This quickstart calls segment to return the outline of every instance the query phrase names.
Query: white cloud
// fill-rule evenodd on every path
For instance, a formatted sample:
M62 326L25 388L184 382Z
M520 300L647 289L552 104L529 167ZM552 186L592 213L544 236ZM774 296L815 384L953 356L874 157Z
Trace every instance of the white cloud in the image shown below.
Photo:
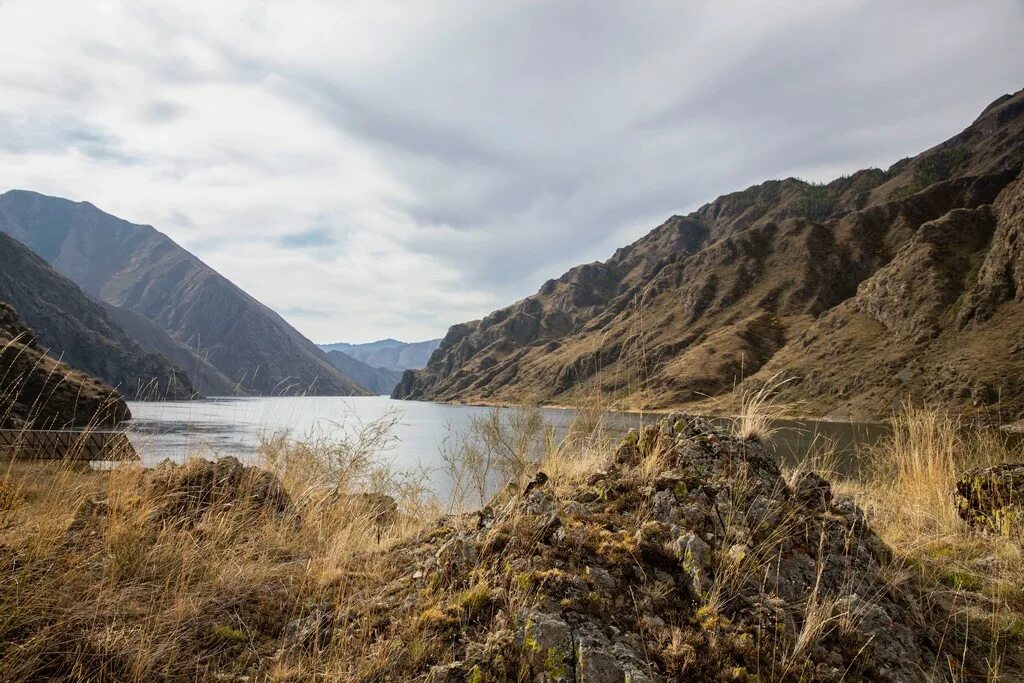
M667 217L764 178L798 175L820 179L868 165L885 165L954 134L996 96L1022 87L1024 10L1015 0L799 3L549 2L188 2L5 0L0 8L0 189L18 187L88 201L129 220L154 224L316 339L362 341L380 337L426 338L529 293L573 264L603 257Z

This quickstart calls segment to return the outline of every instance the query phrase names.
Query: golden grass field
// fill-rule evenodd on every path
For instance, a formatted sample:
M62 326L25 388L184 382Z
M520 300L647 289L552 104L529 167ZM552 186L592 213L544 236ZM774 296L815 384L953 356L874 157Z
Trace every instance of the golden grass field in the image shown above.
M496 411L450 445L446 455L458 500L444 504L434 499L420 478L396 475L378 466L375 455L391 427L387 420L367 426L346 442L275 440L262 445L262 467L278 477L292 503L285 514L270 514L260 507L231 502L207 507L202 513L168 511L167 494L137 464L100 472L61 462L6 462L0 468L0 681L71 680L234 680L256 669L268 680L380 680L392 660L407 660L444 643L415 635L431 614L422 608L389 616L404 642L383 644L365 617L383 589L390 549L427 530L439 516L455 508L472 509L489 496L488 482L524 483L537 470L536 457L554 487L574 485L606 465L615 446L598 409L584 409L566 435L556 440L527 408L504 421ZM827 453L818 453L805 464L833 480L837 489L854 494L874 529L897 553L892 582L916 578L921 600L951 604L950 637L968 643L985 660L988 680L1021 680L1024 668L1019 646L1024 640L1024 564L1019 537L976 534L960 522L951 492L960 471L980 463L1021 460L995 433L962 431L954 417L924 410L910 410L893 418L893 436L875 449L867 472L856 479L838 480ZM285 626L316 613L324 605L335 615L333 637L309 649L283 648ZM763 437L773 411L762 395L747 402L734 430L745 438ZM444 619L469 618L479 597L470 592L432 597ZM807 641L841 616L826 605L807 603L804 616ZM396 524L380 525L380 511L365 493L390 495L398 505ZM638 465L655 472L656 461Z

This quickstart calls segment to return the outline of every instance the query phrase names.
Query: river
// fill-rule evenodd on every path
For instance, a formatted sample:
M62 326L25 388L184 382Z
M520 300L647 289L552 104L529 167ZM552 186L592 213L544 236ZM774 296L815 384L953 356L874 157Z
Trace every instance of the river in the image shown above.
M466 431L473 417L485 414L491 408L396 400L385 397L302 397L220 398L183 402L130 402L133 419L129 424L129 437L145 464L153 465L166 458L181 461L190 456L206 457L233 455L252 462L261 439L288 432L295 438L340 438L363 425L391 417L394 421L393 442L381 456L397 471L421 470L433 473L431 481L438 490L446 488L441 478L441 445L450 434ZM772 445L783 461L796 464L809 453L832 447L838 455L842 470L856 470L865 447L874 443L888 432L883 424L810 421L780 421ZM658 416L617 412L610 417L615 429L623 431ZM545 422L559 430L572 420L573 410L541 409Z

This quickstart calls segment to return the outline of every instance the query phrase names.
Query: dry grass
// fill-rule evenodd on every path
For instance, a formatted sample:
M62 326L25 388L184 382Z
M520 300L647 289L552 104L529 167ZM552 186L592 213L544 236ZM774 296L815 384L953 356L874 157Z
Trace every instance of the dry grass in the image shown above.
M786 416L796 413L795 405L778 401L775 394L790 380L784 379L780 373L771 377L758 388L745 391L739 397L739 411L733 420L733 434L739 438L767 441L778 431L778 421Z
M896 551L898 561L921 580L927 601L944 601L954 606L952 621L946 627L951 638L963 639L964 646L987 661L990 680L1020 680L1024 675L1024 660L1020 649L1024 642L1024 554L1018 537L982 533L969 529L958 515L953 491L960 474L971 467L1024 460L1024 452L1010 446L1005 436L994 430L967 429L957 417L933 410L910 408L893 418L891 438L879 444L871 455L871 468L863 481L847 482L844 487L858 495L858 502L865 508L876 532Z
M0 681L202 679L261 670L272 680L375 680L398 658L410 667L438 644L428 634L439 627L457 628L485 605L490 587L479 582L456 591L424 594L415 613L391 615L391 637L382 640L369 614L388 568L384 552L431 525L443 509L428 493L422 475L398 476L380 464L379 453L389 442L395 417L356 427L343 438L274 439L262 445L264 465L280 476L295 506L285 516L259 515L239 509L212 510L191 526L151 522L162 501L144 487L138 467L85 472L61 463L7 464L0 473ZM963 432L956 420L928 411L909 411L895 420L893 438L877 448L869 476L839 486L856 494L876 530L897 552L891 569L893 590L901 590L909 572L919 577L924 601L944 601L955 606L947 634L987 660L990 680L1012 680L1024 670L1017 649L1024 640L1024 562L1019 545L1006 537L976 535L960 523L951 494L953 482L964 468L993 460L1021 460L993 435ZM599 405L584 410L561 432L548 429L532 410L488 413L455 441L449 453L459 508L472 508L506 486L519 486L541 466L555 489L574 486L607 466L617 437ZM788 643L769 679L800 676L802 656L822 638L861 616L846 604L813 593L801 608L803 628L796 643ZM322 604L346 626L330 638L295 651L276 652L289 622L316 614ZM768 438L772 429L771 391L752 395L737 430L751 438ZM399 505L399 523L382 529L358 493L391 495ZM773 558L778 538L751 549L735 572L758 571ZM723 603L743 576L720 572L711 602ZM819 453L806 468L829 470L835 454ZM649 457L640 469L654 474L662 464ZM98 504L105 514L88 514Z
M380 555L375 552L404 538L437 512L418 481L381 470L372 455L389 426L375 422L345 442L276 440L263 446L266 466L278 472L295 506L285 515L262 514L240 508L211 509L192 524L158 521L162 494L148 487L137 465L106 471L85 471L78 465L61 462L7 462L0 473L0 680L207 680L215 672L243 674L247 669L276 670L278 662L268 660L268 647L279 638L285 625L322 603L343 606L372 589ZM401 504L398 524L381 528L375 521L375 513L357 493L386 493ZM369 662L369 638L345 648L352 658ZM313 650L305 655L313 664L323 655Z

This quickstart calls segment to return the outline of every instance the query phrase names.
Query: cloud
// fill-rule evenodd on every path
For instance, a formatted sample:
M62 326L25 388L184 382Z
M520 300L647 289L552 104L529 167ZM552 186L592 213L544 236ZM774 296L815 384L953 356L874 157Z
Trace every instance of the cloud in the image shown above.
M340 242L333 235L329 229L325 227L316 227L301 232L286 234L278 238L277 243L279 246L287 248L316 248L331 247L336 245Z
M542 282L579 263L604 258L670 216L761 180L792 175L821 180L870 165L885 166L956 133L996 96L1022 87L1024 8L1017 0L965 3L944 0L800 2L472 2L468 0L410 3L227 0L218 3L6 0L0 10L0 190L17 186L86 201L132 221L154 224L317 340L365 341L379 337L428 338L535 291Z

